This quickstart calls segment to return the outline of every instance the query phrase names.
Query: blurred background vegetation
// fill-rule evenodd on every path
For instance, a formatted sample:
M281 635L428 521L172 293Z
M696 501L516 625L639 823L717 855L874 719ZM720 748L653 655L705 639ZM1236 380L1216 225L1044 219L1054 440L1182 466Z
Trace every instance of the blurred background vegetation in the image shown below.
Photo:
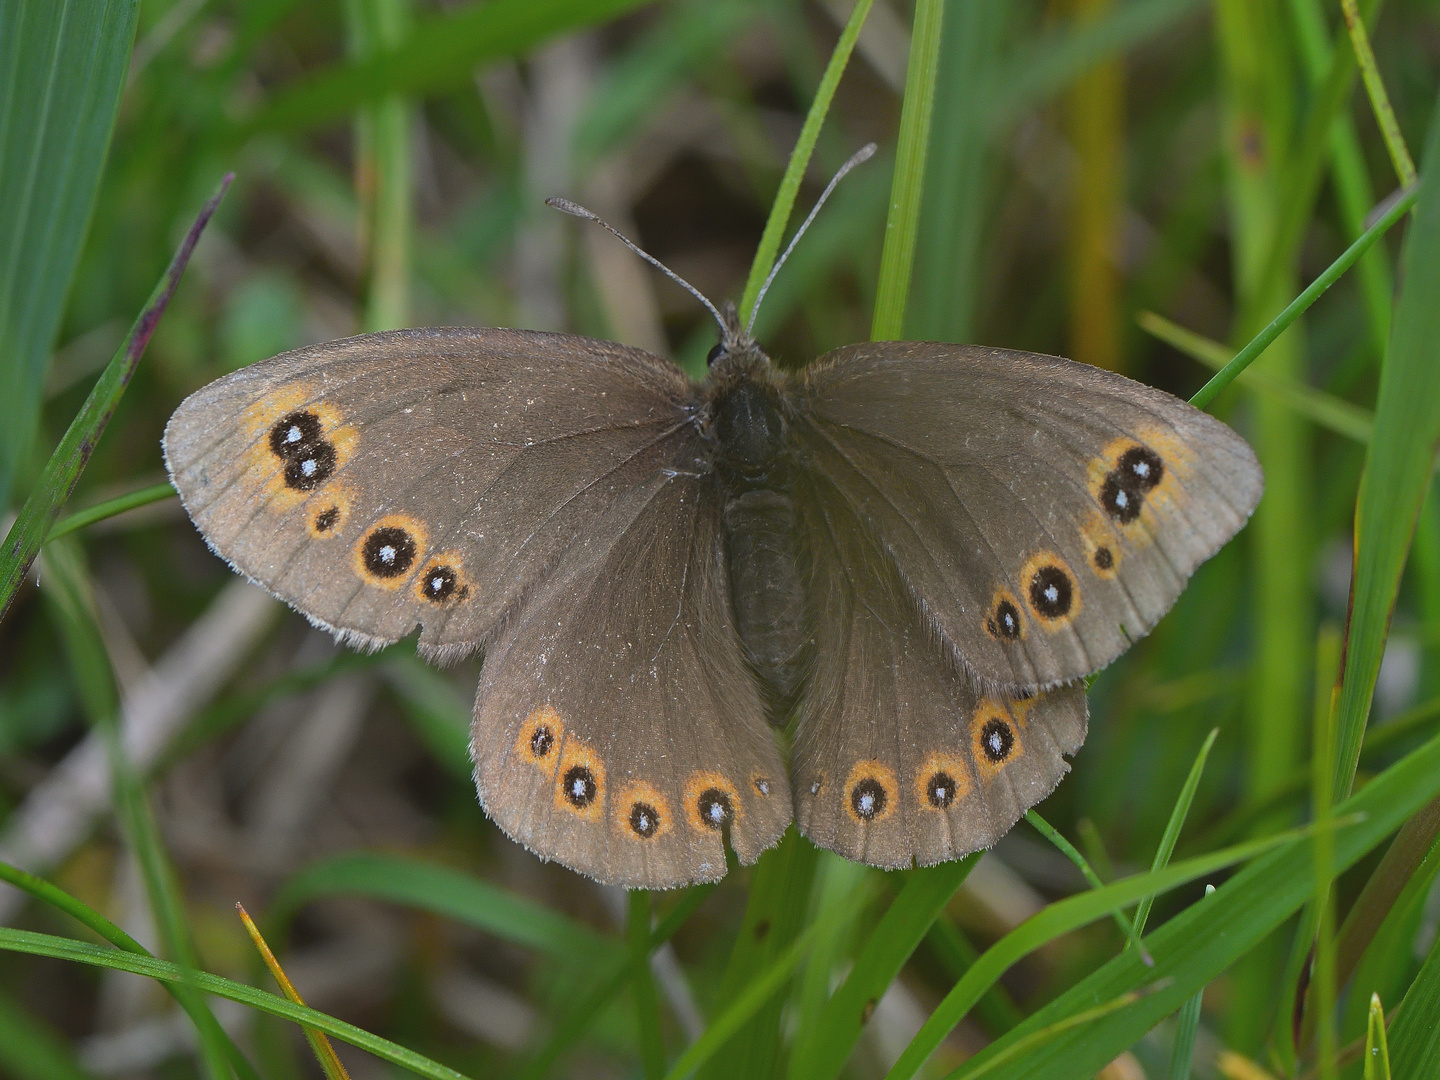
M19 507L203 201L227 169L236 175L75 494L74 510L164 482L159 435L182 397L225 372L303 344L386 327L467 324L571 330L651 348L699 375L715 329L701 307L602 233L544 208L550 194L584 202L716 300L739 297L783 170L852 3L791 0L0 0L0 301L0 512ZM488 824L469 781L464 739L478 663L438 674L406 646L358 658L230 574L170 500L151 502L52 544L0 627L0 858L45 875L160 956L270 988L232 906L255 912L306 1002L471 1075L658 1076L804 924L808 953L709 1065L721 1076L803 1075L832 990L864 960L907 877L853 866L797 843L710 891L654 898L657 915L693 905L650 966L584 1012L588 994L648 928L650 905L536 860ZM1354 68L1339 5L1317 0L944 0L929 149L905 335L1068 354L1187 397L1212 373L1195 358L1238 349L1363 231L1400 181ZM1219 730L1180 838L1177 859L1308 820L1314 716L1328 713L1349 595L1357 486L1390 330L1402 229L1382 240L1213 407L1251 439L1267 468L1267 496L1252 526L1200 572L1161 626L1093 684L1091 734L1068 780L1040 809L1106 882L1148 868L1206 734ZM881 152L844 182L773 286L756 328L771 356L792 366L870 333L915 9L908 0L875 0L801 186L802 211L852 150L873 139ZM159 985L140 976L0 952L0 1073L21 1078L216 1076L212 1048ZM1024 822L976 866L868 1000L834 1070L882 1076L974 956L1048 904L1089 887L1070 860ZM1313 926L1286 913L1204 988L1193 1075L1299 1075L1312 1066L1315 1022L1292 1020ZM1432 497L1421 512L1378 678L1359 786L1434 732L1440 692L1440 513ZM1340 948L1339 1045L1363 1038L1371 988L1392 1011L1432 951L1440 915L1433 821L1355 956ZM1126 941L1105 918L1026 955L943 1042L926 1071L941 1076L1116 956ZM1402 137L1419 157L1440 80L1440 4L1430 0L1361 3ZM316 1074L299 1029L218 1000L213 1012L269 1078ZM1174 1019L1105 1050L1109 1079L1171 1076ZM0 914L8 925L73 937L74 922L6 888ZM1337 880L1341 920L1377 874L1388 826ZM1152 927L1194 904L1218 872L1158 898ZM106 767L105 732L118 714L134 783ZM340 1045L353 1077L395 1076L395 1067ZM1401 561L1414 509L1397 503ZM1436 367L1410 393L1440 395Z

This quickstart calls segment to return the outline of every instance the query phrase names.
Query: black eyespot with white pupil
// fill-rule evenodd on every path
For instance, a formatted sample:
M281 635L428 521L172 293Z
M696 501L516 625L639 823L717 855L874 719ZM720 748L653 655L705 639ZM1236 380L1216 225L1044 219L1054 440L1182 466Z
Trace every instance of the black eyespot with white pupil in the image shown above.
M998 718L991 718L982 728L980 741L983 753L993 763L999 764L1009 757L1014 745L1014 735L1008 723Z
M544 758L548 756L555 742L554 732L547 726L541 725L536 727L531 736L529 745L532 755L537 758Z
M562 779L564 797L575 807L582 809L593 803L597 795L597 787L593 773L584 765L575 765L566 771Z
M927 796L931 806L940 809L946 809L954 802L958 792L958 786L955 780L945 771L941 770L934 773L927 782L926 788Z
M865 778L858 781L852 788L850 797L852 809L860 819L869 820L882 813L887 805L888 797L884 787L879 781L873 778Z
M321 441L305 449L305 453L287 459L284 470L285 484L292 489L304 491L311 490L323 483L333 474L336 464L336 455L333 447L329 442Z
M697 799L697 808L700 821L708 828L717 830L732 818L733 808L728 794L716 788L711 788L702 792Z
M433 567L425 573L423 588L423 594L427 600L439 604L451 598L455 593L459 577L451 567L441 565Z
M1164 475L1163 459L1148 447L1133 446L1120 455L1114 468L1107 473L1101 487L1100 500L1109 515L1122 523L1129 523L1139 516L1146 495L1160 483Z
M996 606L993 614L988 621L988 626L993 636L1008 640L1013 640L1019 637L1021 632L1020 614L1014 603L1007 599L1003 599Z
M660 827L660 817L655 808L645 802L636 802L631 808L629 816L630 826L637 836L647 839L654 836Z
M1063 617L1071 610L1074 588L1068 572L1054 564L1042 566L1036 570L1031 579L1029 591L1031 603L1037 613L1043 617L1051 619Z
M272 426L269 439L271 450L278 456L288 461L297 459L321 441L321 424L317 414L307 410L296 410L283 417Z
M363 564L371 574L383 578L399 577L406 573L414 563L416 552L416 543L407 531L398 527L390 526L377 529L366 538L362 551Z

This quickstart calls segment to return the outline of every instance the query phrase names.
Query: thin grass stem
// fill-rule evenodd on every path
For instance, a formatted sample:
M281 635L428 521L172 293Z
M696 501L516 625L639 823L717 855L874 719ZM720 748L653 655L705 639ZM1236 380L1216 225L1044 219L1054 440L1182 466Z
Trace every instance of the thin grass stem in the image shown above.
M1417 181L1417 171L1402 135L1377 65L1366 27L1355 0L1341 0L1341 6L1358 65L1380 130L1402 186L1409 187Z

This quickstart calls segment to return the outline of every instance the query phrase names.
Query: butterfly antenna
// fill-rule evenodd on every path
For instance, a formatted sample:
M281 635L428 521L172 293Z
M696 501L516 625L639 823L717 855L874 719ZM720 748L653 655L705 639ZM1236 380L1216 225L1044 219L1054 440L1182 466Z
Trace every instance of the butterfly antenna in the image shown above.
M715 305L696 288L630 240L592 211L571 201L556 196L545 199L547 205L568 214L594 222L612 234L636 254L659 270L698 299L710 312L720 326L723 333L727 333L727 324Z
M862 147L845 162L832 178L780 257L775 263L760 289L746 325L747 336L751 332L763 298L783 265L840 181L855 167L869 160L876 153L877 145L871 142Z

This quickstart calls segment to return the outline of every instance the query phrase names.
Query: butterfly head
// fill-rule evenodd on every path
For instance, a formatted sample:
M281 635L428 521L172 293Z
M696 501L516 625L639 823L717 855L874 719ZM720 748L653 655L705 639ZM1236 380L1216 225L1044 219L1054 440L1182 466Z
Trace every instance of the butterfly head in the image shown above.
M757 344L746 326L741 323L735 305L727 300L721 306L717 315L720 331L720 338L707 355L707 367L715 376L722 377L731 370L752 371L756 368L769 368L770 360Z

